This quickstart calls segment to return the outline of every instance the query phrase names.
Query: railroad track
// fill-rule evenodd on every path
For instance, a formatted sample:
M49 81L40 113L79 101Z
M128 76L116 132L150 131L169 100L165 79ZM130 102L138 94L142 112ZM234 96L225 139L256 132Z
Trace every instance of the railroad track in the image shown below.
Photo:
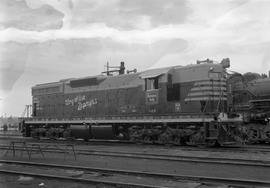
M28 162L5 160L0 160L0 163L5 164L4 168L0 168L0 173L4 173L30 176L42 178L48 178L53 179L73 181L94 184L101 184L119 187L134 187L139 188L143 187L148 188L172 187L170 186L159 186L157 185L132 182L129 181L135 177L154 178L158 182L160 179L179 182L188 180L193 182L223 184L234 186L270 186L270 181L262 181L246 179L228 178L209 177L205 176L199 176L181 175L175 174L157 173L136 171L124 170L111 169L105 168L95 168L78 166L68 165L51 164L45 163ZM115 176L120 175L130 176L130 179L127 177L128 182L113 180L115 181L107 180L104 178L98 179L97 177L91 178L87 178L79 176L77 177L72 177L65 175L52 175L51 172L53 169L58 170L67 170L82 171L87 174L92 173L106 174L111 176ZM37 172L31 172L27 170L22 171L21 168L26 169L30 166L33 171L33 167L40 169L45 168L51 170L47 171ZM21 166L20 170L18 170L17 166ZM14 165L16 165L15 171L14 169Z
M111 151L96 149L88 150L90 149L75 149L76 156L77 155L82 155L101 156L122 158L141 159L153 160L166 161L185 162L200 163L223 164L228 165L249 166L266 167L270 167L270 160L260 160L248 159L228 158L216 157L186 156L180 155L158 154L154 153L148 152L150 153L135 152ZM57 148L45 148L41 150L43 151L41 152L48 153L69 153L72 151L68 151ZM16 146L13 148L18 151L25 151L25 148L21 146L20 147ZM8 150L9 146L10 145L0 145L0 149L3 150ZM39 152L38 148L32 148L34 149L28 148L33 152Z
M108 145L125 145L137 147L143 147L147 146L164 148L164 145L160 145L156 144L154 145L145 143L141 144L136 144L129 141L115 140L98 140L92 139L88 141L78 140L66 141L68 140L62 139L51 140L49 139L37 139L21 137L13 136L15 137L0 137L0 139L11 140L23 140L28 142L29 143L58 143L80 145L91 145L95 144L97 145L101 144ZM249 152L250 153L259 153L257 152L266 153L270 153L270 144L269 146L265 145L249 145L237 146L217 147L213 148L211 147L207 147L201 146L203 147L191 146L180 146L168 145L170 146L165 146L167 147L174 148L178 150L189 151L199 151L220 152L232 152L245 153Z
M257 152L266 153L270 153L270 145L269 147L264 145L263 146L259 145L245 145L241 146L221 147L216 147L214 148L201 146L203 147L186 146L182 146L166 145L165 148L174 149L185 151L199 151L220 152L229 152L248 153L246 152L255 153L259 153ZM128 142L119 141L111 140L113 141L96 140L92 140L87 142L79 140L70 141L62 140L50 140L46 139L42 140L33 140L32 138L29 138L25 139L18 139L18 140L23 140L28 142L29 143L58 143L80 145L106 145L104 146L113 145L120 145L132 147L140 147L145 148L143 147L160 148L164 148L164 147L164 145L160 145L140 144L136 144ZM10 140L17 140L17 139L18 138L10 138Z
M108 157L108 159L104 159L105 161L111 158L119 158L120 161L129 158L130 160L137 161L139 160L144 161L144 160L151 161L159 161L158 164L162 164L172 162L181 162L178 164L190 164L192 163L198 165L202 164L209 165L214 165L214 166L218 165L225 166L231 165L237 168L241 169L241 167L245 167L254 168L255 172L259 168L270 168L270 161L259 160L237 159L233 158L207 157L185 156L162 154L148 153L136 152L110 151L98 149L91 149L93 150L85 149L76 149L76 155L80 155L81 157L86 156L84 158L88 158L87 156L95 156L98 158L103 157ZM207 182L209 177L203 176L190 176L192 181L196 181ZM45 149L42 151L48 153L48 155L56 153L65 153L65 151L59 150L55 148L51 148L49 149ZM231 178L222 178L210 177L210 178L209 182L215 182L214 179L219 179L218 182L226 181L229 182L235 180ZM252 180L253 183L258 181L258 184L253 185L266 185L267 181ZM178 175L177 177L178 179L185 178L189 179L189 176L182 176ZM8 145L0 145L0 149L7 149ZM248 185L248 182L244 183L244 179L236 179L240 181L241 180L243 184ZM20 151L24 148L18 147L16 149ZM42 147L42 144L46 145L46 143L39 143Z
M158 188L162 188L159 186L155 185L149 185L141 183L142 184L136 183L131 183L122 181L99 180L98 181L96 177L92 178L90 178L78 177L83 174L77 175L76 174L77 177L73 177L64 173L60 174L62 175L51 174L52 171L57 170L65 170L67 169L76 171L81 170L85 171L83 173L89 174L93 174L93 172L102 174L106 173L111 175L111 173L119 173L119 174L123 173L125 174L129 172L118 172L113 170L105 169L89 168L67 165L48 164L42 163L25 162L19 161L14 161L0 160L1 163L5 163L8 164L5 169L0 169L0 173L30 176L34 177L43 178L54 179L64 181L62 180L79 182L93 184L100 184L107 185L115 187L124 187L153 188L157 187ZM21 170L21 168L27 169L27 167L31 167L33 172L28 171L30 170ZM41 169L44 167L48 168L47 172L43 170L39 171L39 169ZM14 166L14 164L18 168L14 170ZM9 167L12 163L13 167ZM37 170L34 170L33 168L34 166Z
M22 133L21 132L17 130L15 131L16 130L13 130L9 131L0 131L0 136L16 136L14 135L18 136L22 136Z
M60 139L39 138L25 137L24 137L21 135L0 135L0 140L26 140L30 142L53 142L66 143L81 144L86 145L95 143L100 144L127 144L131 145L135 143L125 140L108 140L90 139L89 141L85 141L81 139L68 139L70 140L60 138Z

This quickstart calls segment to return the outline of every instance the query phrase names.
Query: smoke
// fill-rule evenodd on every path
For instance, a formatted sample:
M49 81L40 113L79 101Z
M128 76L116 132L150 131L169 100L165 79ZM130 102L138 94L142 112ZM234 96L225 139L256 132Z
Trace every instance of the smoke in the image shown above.
M150 44L160 40L179 39L183 37L188 38L195 38L195 33L190 33L183 30L183 26L178 26L172 27L171 25L167 26L163 26L146 31L136 30L128 31L118 30L114 28L109 27L104 24L100 23L95 23L97 24L92 24L87 27L78 29L70 29L50 30L38 32L39 31L27 31L21 30L14 28L10 28L0 31L0 42L5 42L12 41L17 42L24 43L45 42L49 40L66 39L64 40L72 39L95 38L111 38L111 39L119 42L132 43ZM190 26L194 29L196 27Z
M21 30L17 28L7 28L0 31L0 42L8 42L10 41L22 43L41 43L49 41L77 39L89 39L94 38L107 39L126 44L130 44L135 43L140 44L151 45L156 42L164 40L173 40L182 39L188 42L188 49L179 53L175 52L168 54L168 61L172 60L178 58L187 60L192 59L216 58L221 59L224 57L233 57L238 60L239 66L250 62L252 58L244 58L247 57L258 57L265 56L260 67L267 65L268 54L268 50L265 50L265 43L270 43L270 15L269 8L270 4L266 1L218 1L208 1L208 3L197 3L199 1L189 0L188 5L192 12L186 22L162 25L153 28L148 26L147 29L138 29L126 30L108 25L109 22L94 22L83 17L85 12L80 16L76 9L76 20L81 20L79 25L74 24L74 7L78 7L78 1L64 0L26 0L28 6L34 9L42 7L44 5L49 5L64 14L62 29L53 29L42 31L31 31ZM102 16L102 9L104 1L90 1L90 3L82 1L87 8L97 9L101 11L98 16ZM113 10L117 9L117 5L118 1L113 1L109 3ZM162 57L162 61L165 62L166 57ZM95 4L88 7L92 2ZM125 20L125 17L119 19ZM137 15L142 17L145 15Z
M235 3L223 1L219 1L219 3L214 3L214 1L209 1L209 3L199 3L193 0L189 0L188 4L192 10L187 22L161 25L153 28L148 27L145 30L141 29L126 30L108 25L106 21L102 22L95 22L95 20L87 20L90 18L79 17L85 14L79 15L76 9L76 19L74 17L74 8L79 2L74 3L70 0L26 0L28 6L33 9L38 8L46 4L63 13L63 25L61 29L41 31L27 31L14 28L8 28L0 31L0 42L14 41L23 43L44 42L49 40L87 38L97 38L95 37L106 38L108 37L114 40L127 43L135 43L150 44L160 40L173 39L177 39L181 38L187 40L196 48L211 48L215 49L218 45L226 42L231 49L235 46L250 46L270 40L269 26L270 20L269 4L265 1L249 1L245 3L238 1L240 3ZM112 9L117 9L117 1L113 1ZM80 20L80 25L73 24L74 20ZM137 15L142 18L142 25L144 21L144 15ZM101 11L98 16L102 16L102 9ZM118 18L126 21L126 18ZM94 7L85 7L90 9ZM210 7L212 11L208 11Z
M26 2L29 7L34 9L39 8L44 5L49 5L56 9L57 10L64 14L63 23L63 29L66 28L66 29L70 28L70 23L72 16L73 3L72 0L26 0Z

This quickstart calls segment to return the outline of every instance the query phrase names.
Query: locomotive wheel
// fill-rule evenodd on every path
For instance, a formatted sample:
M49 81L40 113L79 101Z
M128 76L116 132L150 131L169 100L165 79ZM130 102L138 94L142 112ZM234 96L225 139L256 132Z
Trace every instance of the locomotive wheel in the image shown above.
M46 134L46 138L50 138L51 140L52 136L52 135L50 131L47 131Z
M54 129L50 129L46 131L46 137L50 139L54 139L55 138L55 134Z
M142 142L142 139L140 135L136 133L134 133L130 135L130 141L135 143L138 142Z
M181 137L175 136L173 140L173 144L176 145L182 145L182 141Z
M128 132L129 138L130 141L135 143L139 143L143 142L141 130L139 129L137 128L139 127L134 126L134 127L129 129L129 134Z
M148 143L152 143L151 138L149 136L145 136L143 139L143 143L150 144Z
M38 137L38 132L36 130L32 130L31 133L31 137L34 138Z
M168 144L169 142L170 137L167 133L163 133L158 136L158 141L156 141L160 144Z
M195 146L196 144L195 140L192 138L191 137L187 143L188 146Z
M63 133L63 138L67 139L71 138L71 131L67 129L67 131L66 129Z
M206 144L208 145L206 146L212 147L216 147L220 146L219 142L216 140L208 140Z
M201 132L197 132L199 133L194 134L189 137L189 142L188 140L187 144L193 146L197 145L196 146L200 145L204 145L205 144L204 139L204 137Z
M31 131L31 137L34 138L39 139L39 134L38 129L35 129Z
M130 137L130 141L132 142L136 142L137 141L136 136L135 138L132 134Z
M191 135L188 140L187 144L191 146L195 146L197 144L196 140L195 135Z
M248 142L253 143L257 142L259 138L259 130L255 128L252 128L248 130L247 134L248 138Z
M185 142L187 142L187 138L185 137L180 137L179 144L179 145L184 146L188 144Z
M270 127L268 126L266 126L263 130L263 138L265 142L270 142Z

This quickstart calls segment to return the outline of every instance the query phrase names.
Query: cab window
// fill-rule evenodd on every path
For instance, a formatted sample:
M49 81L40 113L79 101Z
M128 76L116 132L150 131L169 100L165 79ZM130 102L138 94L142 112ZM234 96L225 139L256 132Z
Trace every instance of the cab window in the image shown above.
M154 77L156 78L149 78L145 79L145 90L154 90L159 88L159 81L158 77Z

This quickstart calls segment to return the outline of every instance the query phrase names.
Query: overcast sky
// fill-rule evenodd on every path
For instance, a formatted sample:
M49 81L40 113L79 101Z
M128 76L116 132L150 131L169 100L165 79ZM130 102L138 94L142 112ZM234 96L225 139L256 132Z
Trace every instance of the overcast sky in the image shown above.
M266 0L155 0L0 0L0 115L12 115L21 116L26 104L31 104L31 87L36 84L56 81L66 78L95 75L104 70L104 65L108 61L113 65L117 65L124 60L128 69L136 68L140 71L152 67L159 67L171 65L185 65L208 58L219 61L228 56L231 60L231 70L243 73L250 72L267 73L270 68L270 1Z

